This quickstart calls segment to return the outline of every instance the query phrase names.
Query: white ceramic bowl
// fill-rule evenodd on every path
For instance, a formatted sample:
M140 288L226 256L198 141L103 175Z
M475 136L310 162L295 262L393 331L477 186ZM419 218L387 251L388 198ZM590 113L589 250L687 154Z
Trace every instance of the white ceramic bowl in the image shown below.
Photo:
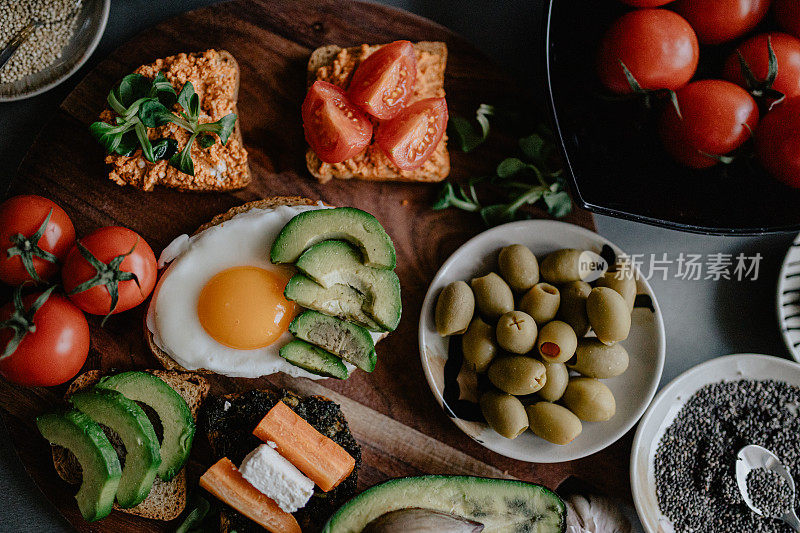
M795 360L800 361L800 234L798 234L788 251L784 259L778 278L776 302L778 322L785 345Z
M75 33L70 41L62 51L62 57L49 66L40 71L13 82L0 84L0 102L12 101L25 99L42 93L60 84L77 71L89 58L97 46L104 32L108 18L110 6L110 0L85 0L77 16L78 20Z
M710 360L694 367L677 377L659 393L638 426L633 445L630 464L632 493L637 512L646 532L651 533L663 533L673 531L671 522L658 510L653 463L658 445L665 431L669 427L684 404L695 392L706 385L723 381L735 381L745 379L782 381L800 387L800 365L788 360L766 355L746 354L734 354Z
M495 269L497 253L502 247L517 243L529 247L539 259L552 251L563 248L575 248L599 252L608 245L615 254L621 255L622 251L603 237L582 227L560 222L544 220L525 220L506 224L483 232L460 247L442 266L432 281L423 304L419 327L419 340L422 365L429 385L439 404L460 428L473 439L501 455L528 462L547 463L567 461L590 455L610 445L630 430L643 414L656 392L662 372L665 353L665 335L661 311L648 283L641 277L637 284L638 294L652 302L652 308L638 307L634 310L630 336L623 344L630 354L630 366L623 375L612 379L603 380L616 396L617 413L610 421L597 423L584 423L582 433L571 443L565 446L551 444L528 431L513 440L504 438L489 428L485 423L469 421L454 415L453 409L445 405L443 398L445 383L444 369L448 354L448 339L440 337L435 330L434 313L436 298L445 286L456 280L469 280Z

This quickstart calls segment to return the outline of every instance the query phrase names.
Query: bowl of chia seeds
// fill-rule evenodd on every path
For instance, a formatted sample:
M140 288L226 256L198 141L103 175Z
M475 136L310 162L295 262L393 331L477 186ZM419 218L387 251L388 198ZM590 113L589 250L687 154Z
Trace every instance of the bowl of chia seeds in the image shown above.
M24 99L44 92L63 82L80 68L92 54L101 38L107 22L111 0L0 0L0 50L4 49L8 43L20 35L32 21L38 22L30 35L6 64L0 70L0 102Z
M737 354L718 358L694 367L674 380L658 394L640 423L634 440L631 458L631 484L635 506L645 530L650 533L682 533L695 532L716 533L788 533L792 530L777 518L759 515L750 510L742 498L736 479L736 462L738 450L749 444L761 445L774 453L797 480L800 475L800 364L771 356L751 354ZM758 492L769 484L755 477L750 497L761 502L770 502L775 494Z

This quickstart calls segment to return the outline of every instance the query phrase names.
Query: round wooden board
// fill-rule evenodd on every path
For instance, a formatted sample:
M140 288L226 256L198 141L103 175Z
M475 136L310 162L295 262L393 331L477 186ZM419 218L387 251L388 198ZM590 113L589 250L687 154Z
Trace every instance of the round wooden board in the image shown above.
M451 111L469 117L480 103L525 98L513 81L462 38L424 18L380 5L340 0L239 0L187 13L142 33L103 61L75 88L32 146L11 187L11 194L34 193L54 199L71 215L79 235L105 225L124 225L140 233L157 253L178 234L189 233L217 214L246 201L276 195L301 195L336 205L353 205L375 214L391 234L398 251L398 273L402 282L404 314L399 329L378 346L379 365L373 374L357 372L345 382L296 380L280 375L251 381L212 376L212 393L226 393L258 387L287 386L304 393L324 393L341 402L355 435L364 447L364 466L359 477L361 489L391 477L432 473L513 476L555 487L572 474L615 495L628 498L629 437L591 458L564 464L532 465L508 459L488 451L461 433L436 404L422 373L417 346L417 326L423 296L436 270L455 248L483 229L478 216L457 211L434 211L430 208L440 187L431 185L341 181L320 185L306 172L299 110L305 91L306 62L313 48L329 44L347 46L404 39L445 41L450 51L445 84ZM210 48L226 49L235 56L241 66L240 119L254 177L251 187L234 193L184 193L160 189L150 193L117 186L107 179L101 148L90 138L87 127L103 108L108 91L125 74L159 57ZM0 381L0 408L21 459L35 483L79 531L173 531L176 525L144 520L117 511L101 523L86 524L77 512L70 487L55 476L47 444L32 425L35 416L58 404L64 389L26 389ZM92 344L86 367L106 370L157 367L142 338L143 307L112 317L101 330L97 317L90 317ZM515 149L514 137L496 128L488 142L469 155L452 151L452 179L460 181L490 172L497 163ZM190 486L210 460L203 438L198 439L189 469ZM567 220L592 228L592 215L578 210Z

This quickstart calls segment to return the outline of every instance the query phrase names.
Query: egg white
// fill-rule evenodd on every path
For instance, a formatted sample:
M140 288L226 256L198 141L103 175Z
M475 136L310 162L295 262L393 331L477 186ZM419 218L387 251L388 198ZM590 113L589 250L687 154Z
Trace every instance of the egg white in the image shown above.
M321 378L289 363L278 355L278 350L294 337L286 331L275 343L265 347L249 350L240 350L223 345L212 338L200 324L197 314L197 304L201 290L214 275L229 268L240 266L255 266L290 277L295 271L294 267L272 264L269 260L269 252L275 238L287 222L300 212L328 207L321 204L311 206L281 206L271 209L252 209L191 237L181 235L165 248L159 259L159 267L169 263L154 292L147 314L147 327L152 334L155 344L187 370L206 369L226 376L254 378L278 372L315 379ZM345 362L350 372L356 367ZM380 334L372 334L376 341Z

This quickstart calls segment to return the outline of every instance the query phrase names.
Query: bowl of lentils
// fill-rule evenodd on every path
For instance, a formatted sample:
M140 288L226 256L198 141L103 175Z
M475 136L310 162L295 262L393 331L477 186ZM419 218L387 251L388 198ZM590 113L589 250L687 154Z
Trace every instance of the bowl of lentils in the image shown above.
M770 509L786 510L785 505L797 507L800 502L781 498L780 487L768 480L753 479L748 481L749 496L764 512L762 516L750 510L743 500L736 481L736 463L738 450L749 444L761 445L776 454L795 479L800 479L800 364L771 356L751 354L737 354L718 358L694 367L674 380L660 392L642 419L634 440L631 461L631 485L637 512L647 533L791 533L790 529Z
M0 51L15 39L28 35L8 62L0 68L0 102L24 99L44 92L59 84L79 69L93 53L105 29L110 7L110 0L0 0Z

